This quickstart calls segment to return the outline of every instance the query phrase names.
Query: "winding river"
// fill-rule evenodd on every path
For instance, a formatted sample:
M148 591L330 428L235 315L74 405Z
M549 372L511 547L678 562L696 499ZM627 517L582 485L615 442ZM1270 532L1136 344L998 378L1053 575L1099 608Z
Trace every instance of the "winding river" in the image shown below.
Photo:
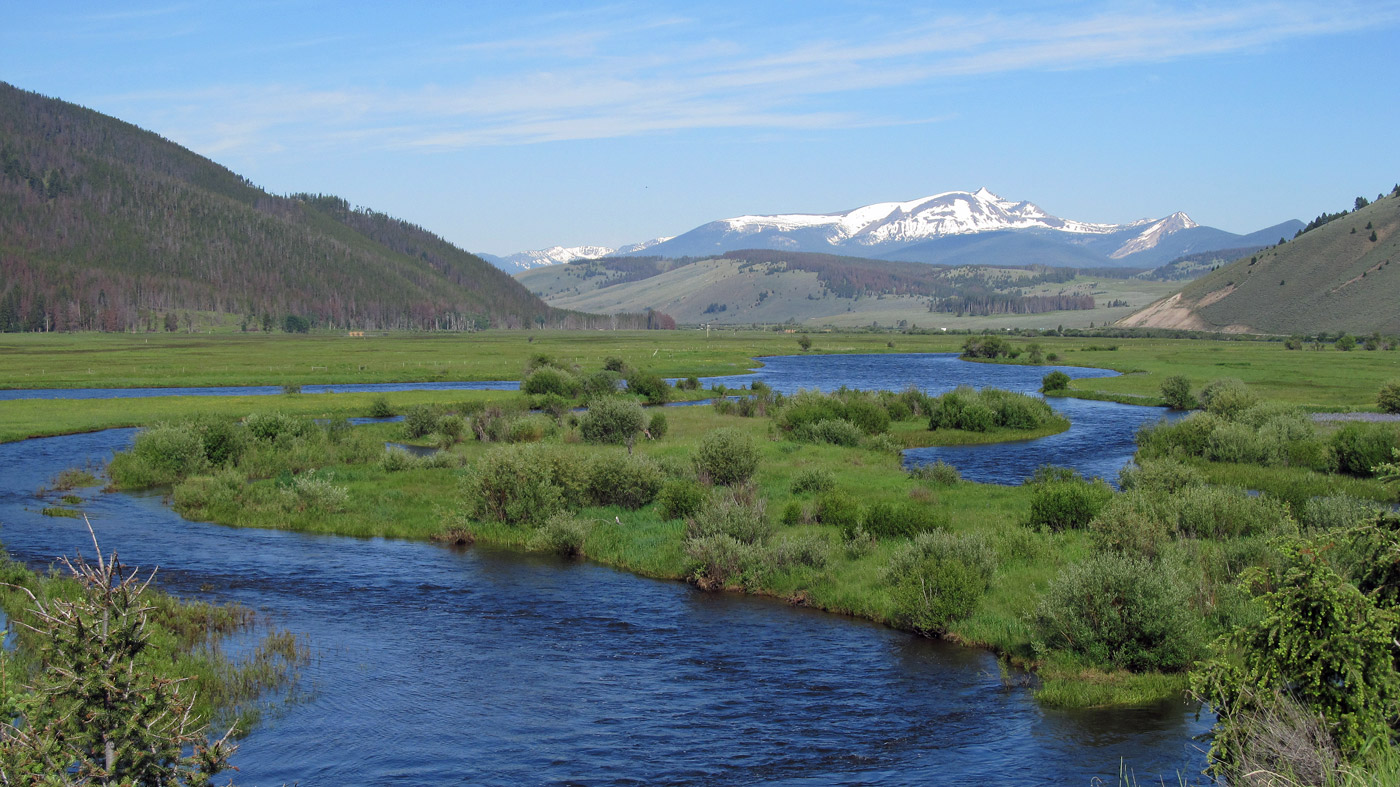
M456 550L424 543L228 528L183 520L164 505L159 495L91 494L85 506L103 544L131 565L160 566L160 583L177 594L244 604L307 636L315 653L293 701L266 717L234 757L241 784L532 784L1089 784L1097 778L1114 784L1122 761L1142 780L1195 778L1205 763L1199 736L1210 724L1185 703L1135 710L1067 712L1041 708L1016 677L1005 681L990 653L930 641L867 623L739 595L702 593L679 583L648 580L591 564L483 549ZM0 445L0 538L12 556L38 566L88 545L81 521L43 517L34 491L65 467L103 461L130 442L136 430L123 429ZM910 383L935 392L963 383L1033 391L1047 369L966 364L946 356L882 355L769 358L757 375L782 391L819 387L901 388ZM1076 426L1062 435L1031 443L985 447L953 461L969 478L1019 480L1045 457L1111 474L1128 458L1114 448L1160 411L1058 399ZM1076 435L1048 452L1037 444ZM1073 376L1100 375L1098 370L1065 368Z

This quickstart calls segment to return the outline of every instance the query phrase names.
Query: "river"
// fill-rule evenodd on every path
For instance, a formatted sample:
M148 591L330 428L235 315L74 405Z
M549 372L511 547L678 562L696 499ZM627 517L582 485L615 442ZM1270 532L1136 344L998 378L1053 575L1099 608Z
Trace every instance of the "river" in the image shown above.
M1096 777L1114 784L1121 760L1145 783L1160 773L1173 784L1179 771L1192 781L1205 763L1199 736L1210 724L1184 702L1137 710L1067 712L1041 708L1019 680L1004 681L991 654L923 639L868 623L745 596L703 593L680 583L644 579L596 565L478 548L459 550L423 543L230 528L187 521L167 509L159 495L93 494L85 505L105 549L117 549L129 565L160 566L160 585L178 595L241 603L308 637L316 658L305 668L297 699L266 717L233 757L241 784L523 784L871 784L1090 784ZM0 539L14 557L40 566L89 544L81 521L43 517L33 492L63 468L104 460L131 442L133 429L0 444ZM803 357L806 380L788 359L769 358L759 375L778 388L893 387L911 383L935 391L960 382L1032 390L1048 369L957 363L928 356ZM1074 443L1099 448L1124 419L1095 415L1121 406L1084 402L1086 428L1101 430ZM876 379L881 358L899 369Z

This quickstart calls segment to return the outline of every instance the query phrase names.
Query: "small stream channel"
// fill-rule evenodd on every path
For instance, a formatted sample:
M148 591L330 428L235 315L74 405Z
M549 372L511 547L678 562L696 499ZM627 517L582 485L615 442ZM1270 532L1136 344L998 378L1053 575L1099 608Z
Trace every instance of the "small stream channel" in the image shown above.
M160 585L179 595L242 603L309 637L316 658L304 671L298 699L266 717L234 756L239 784L648 783L749 784L1089 784L1098 777L1113 785L1122 761L1142 782L1196 780L1205 760L1198 737L1210 724L1184 702L1137 710L1063 712L1040 707L1019 680L1004 681L992 655L766 599L700 592L680 583L649 580L590 564L483 549L457 550L424 543L231 528L186 521L166 508L160 496L85 492L85 505L105 549L117 549L129 566L160 566ZM105 460L131 442L136 430L124 429L0 444L0 540L13 556L38 567L89 545L81 520L43 518L35 491L64 468ZM1048 369L969 364L942 357L881 355L772 358L758 375L781 391L818 387L902 388L908 383L937 392L961 383L1033 390ZM1058 399L1056 406L1087 406L1074 422L1084 433L1051 452L1057 463L1115 471L1128 458L1114 447L1159 411ZM986 446L988 467L1006 466L1013 482L1033 470L1041 455L1011 460L1002 446ZM969 478L977 451L957 463ZM1073 376L1099 370L1064 369Z

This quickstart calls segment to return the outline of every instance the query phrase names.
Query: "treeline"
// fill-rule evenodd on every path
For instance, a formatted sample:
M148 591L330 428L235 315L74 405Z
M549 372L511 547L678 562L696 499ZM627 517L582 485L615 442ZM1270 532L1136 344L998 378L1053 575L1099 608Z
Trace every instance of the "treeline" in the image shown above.
M933 300L928 307L930 312L951 313L957 316L981 316L1011 314L1037 314L1055 311L1072 310L1091 310L1096 307L1093 295L1030 295L987 294L978 296L956 296Z
M224 168L151 133L92 111L0 84L0 331L158 330L169 313L205 312L281 319L294 314L322 327L377 330L475 330L490 327L608 327L615 318L553 310L500 270L418 226L323 195L273 196ZM633 328L660 321L643 314L619 318Z
M1348 215L1369 205L1370 201L1361 195L1355 198L1353 211L1344 210L1336 213L1322 213L1295 233L1295 238L1305 233ZM1400 196L1400 184L1395 184L1389 196ZM1377 199L1381 199L1384 195L1378 194Z

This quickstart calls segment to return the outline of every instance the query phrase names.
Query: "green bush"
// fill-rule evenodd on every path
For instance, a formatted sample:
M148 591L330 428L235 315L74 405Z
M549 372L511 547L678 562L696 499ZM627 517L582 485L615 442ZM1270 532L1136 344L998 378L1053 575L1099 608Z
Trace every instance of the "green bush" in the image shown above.
M1168 495L1161 490L1126 492L1113 497L1090 522L1089 529L1093 533L1096 546L1101 550L1118 552L1151 560L1156 558L1173 539L1172 531L1176 520L1176 512Z
M806 424L793 431L793 438L804 442L825 443L847 447L854 447L859 446L864 436L861 430L849 421L837 419L827 419L811 424Z
M451 439L454 443L460 441L467 428L465 420L460 415L448 415L439 419L435 430Z
M794 565L805 566L811 568L822 568L830 561L831 546L827 539L816 533L807 533L799 535L778 537L769 547L769 563L773 569L779 569Z
M879 502L873 504L867 509L863 523L864 529L873 536L880 538L913 538L921 533L938 531L947 529L950 519L947 512L922 503L904 502L896 504Z
M985 595L996 566L995 552L980 537L939 532L924 532L894 554L886 576L893 604L893 617L897 625L925 633L943 632L951 623L971 615Z
M791 491L795 494L801 494L811 492L823 492L833 489L835 485L835 476L833 472L824 468L813 468L799 472L794 478L791 484Z
M274 442L285 436L291 438L302 436L307 433L310 422L278 412L250 414L244 421L244 428L251 439L263 442Z
M1200 621L1190 607L1190 595L1186 585L1162 565L1138 558L1104 551L1064 570L1048 587L1034 614L1034 626L1040 639L1051 647L1072 651L1088 658L1093 663L1137 671L1155 670L1176 671L1188 668L1201 653Z
M313 473L306 473L295 477L291 484L281 489L281 502L284 510L291 512L338 513L344 510L348 501L348 490L344 487L334 485L329 475L320 475Z
M696 481L688 479L672 479L663 484L657 496L661 515L665 520L683 519L694 515L707 502L708 490Z
M550 394L567 398L573 398L580 392L580 382L569 372L550 366L543 366L531 372L521 383L520 390L524 393L534 395L546 395Z
M1156 459L1145 459L1140 463L1127 465L1119 472L1119 487L1126 492L1133 490L1172 493L1188 487L1199 486L1205 482L1204 477L1199 470L1176 459L1167 457Z
M1057 417L1048 404L1037 398L1004 390L991 388L976 391L966 386L962 386L929 401L930 430L955 429L981 432L996 428L1007 428L1023 430L1035 429L1047 424Z
M1386 383L1380 390L1377 399L1377 404L1383 413L1400 414L1400 379Z
M544 520L529 541L532 548L553 553L565 557L576 557L584 555L584 545L590 530L590 523L566 512L556 512Z
M664 404L670 400L672 390L670 385L660 376L653 373L638 371L633 371L626 376L627 387L630 392L644 397L647 403L653 405Z
M643 428L645 416L641 405L633 399L613 396L592 400L587 411L580 420L580 432L586 442L598 444L626 444L631 442Z
M1048 392L1066 390L1069 388L1071 380L1069 375L1061 371L1055 370L1045 375L1042 380L1041 392Z
M1344 425L1332 436L1331 445L1336 457L1339 472L1361 477L1370 477L1375 467L1390 460L1394 449L1400 446L1400 432L1392 425L1351 422Z
M1286 504L1268 497L1251 497L1244 490L1213 486L1199 486L1182 490L1174 496L1173 501L1178 510L1177 527L1183 535L1200 538L1227 539L1273 532L1283 529L1292 529L1293 525Z
M430 405L416 405L411 407L406 411L403 424L405 438L412 439L424 436L437 430L439 416L436 408Z
M909 470L910 477L916 480L929 482L943 486L953 486L961 481L960 473L955 466L947 463L940 459L932 463L916 466Z
M615 505L634 510L650 503L655 499L662 485L663 475L658 465L649 457L618 452L601 455L592 462L589 482L590 496L599 505Z
M785 526L796 526L804 523L807 517L802 503L797 500L790 500L784 507L780 521Z
M386 397L381 395L372 400L368 412L368 416L372 418L386 418L393 417L395 414Z
M412 469L418 467L418 460L404 449L397 447L392 447L387 449L378 461L377 465L381 471L392 473Z
M188 424L160 424L138 433L131 451L116 455L109 467L109 474L119 487L138 488L168 485L186 476L199 473L208 466L203 441L197 431Z
M523 417L511 419L508 425L507 440L512 443L537 442L554 433L557 429L557 422L552 418L539 413Z
M1376 521L1386 509L1384 505L1374 501L1339 495L1335 496L1311 498L1304 503L1298 515L1300 526L1306 530L1315 532L1347 529L1362 524Z
M759 570L764 563L766 555L762 546L741 541L721 533L705 536L688 538L685 543L685 551L688 561L687 574L696 585L707 590L718 590L738 585L756 583Z
M718 429L707 434L701 441L696 453L696 467L700 474L714 484L731 485L747 481L757 469L760 454L753 440L747 433L733 429Z
M494 449L484 455L468 471L463 481L465 504L474 516L514 524L537 525L563 508L563 494L552 478L546 452L533 445L521 446L509 445Z
M1197 403L1195 398L1192 394L1189 380L1185 376L1176 375L1165 378L1160 387L1161 396L1168 406L1177 410L1187 410L1194 409Z
M221 467L235 462L241 454L244 448L245 437L235 424L223 418L208 417L196 419L192 425L200 436L205 458L210 467Z
M1113 490L1100 480L1088 481L1077 479L1065 481L1051 481L1035 484L1032 490L1029 520L1031 526L1045 528L1055 532L1085 527L1113 496Z
M1259 403L1258 397L1240 380L1233 378L1223 378L1212 381L1202 388L1199 397L1202 407L1207 411L1225 418L1230 419Z
M737 498L731 494L709 497L706 502L686 523L686 538L693 539L722 535L744 543L757 543L766 540L773 530L773 526L766 516L766 507L762 499L749 500Z
M593 467L589 457L567 447L536 445L531 448L533 455L547 471L549 480L559 491L563 507L567 509L579 509L592 503L590 488Z
M615 395L618 391L621 378L617 371L603 370L586 376L581 379L580 386L583 397L588 400Z
M668 421L664 412L655 412L650 417L646 431L652 439L657 440L664 438L668 431L669 427Z
M848 494L833 490L820 494L816 500L814 514L816 521L839 529L844 537L849 540L855 536L862 523L862 513L860 505Z

